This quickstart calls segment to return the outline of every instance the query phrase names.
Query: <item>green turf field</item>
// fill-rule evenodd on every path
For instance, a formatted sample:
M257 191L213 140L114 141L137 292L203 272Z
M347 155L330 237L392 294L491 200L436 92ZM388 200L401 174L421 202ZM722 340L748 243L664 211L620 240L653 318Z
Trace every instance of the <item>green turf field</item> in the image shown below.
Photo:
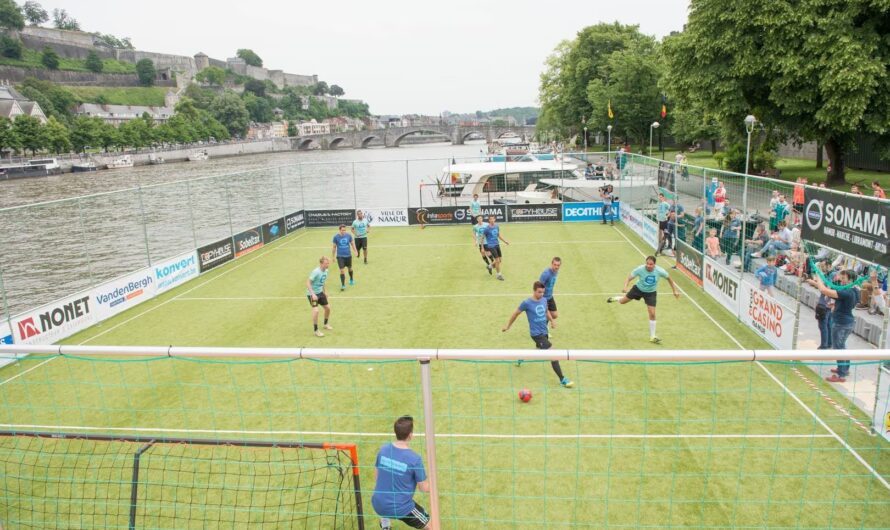
M440 497L443 528L886 528L890 519L890 452L886 443L872 436L807 386L803 365L776 363L626 363L562 362L576 388L562 389L548 363L440 361L432 363ZM643 262L643 244L624 227L555 223L504 225L504 283L489 275L471 241L470 227L378 228L372 230L370 264L356 263L356 285L340 293L335 269L328 278L333 330L321 339L313 336L304 281L322 254L330 255L333 230L310 229L282 239L67 340L69 344L370 348L448 348L533 349L523 315L507 334L501 328L555 254L564 260L556 287L560 320L551 341L559 349L735 349L768 347L674 269L670 271L685 293L674 300L666 283L659 287L658 330L662 345L650 344L643 303L605 304L606 296L618 293L628 272ZM389 438L394 418L410 413L422 434L422 399L419 367L415 361L143 359L134 360L33 356L0 371L0 429L82 432L123 435L357 443L367 528L378 527L370 503L375 452ZM134 444L45 441L33 455L20 439L0 439L0 458L5 466L0 519L11 529L32 518L35 527L126 527ZM228 488L203 487L179 457L153 456L138 520L150 528L289 527L269 514L289 511L275 495L250 494L258 488L246 469L199 448L186 459L203 471L215 469ZM302 528L355 528L354 523L334 522L316 513ZM42 466L57 480L44 483L16 478ZM525 405L515 395L522 387L531 389L535 397ZM426 458L421 434L412 446ZM851 407L854 420L867 424L868 419ZM429 508L428 496L418 493L418 501ZM66 502L77 495L93 502ZM219 515L232 505L234 515ZM75 483L92 482L88 491Z

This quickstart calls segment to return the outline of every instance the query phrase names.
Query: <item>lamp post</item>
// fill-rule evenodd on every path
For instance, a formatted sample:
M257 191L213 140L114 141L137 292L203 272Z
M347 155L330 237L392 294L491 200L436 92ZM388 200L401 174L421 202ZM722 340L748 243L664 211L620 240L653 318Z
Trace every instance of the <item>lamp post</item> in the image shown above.
M611 142L611 135L612 125L608 125L607 128L607 133L608 137L607 142L607 162L611 161L610 160Z
M744 120L745 126L747 133L746 163L745 164L745 174L747 175L749 171L750 148L751 144L751 135L757 122L756 118L752 115L747 115Z
M587 151L587 127L585 126L583 127L584 137L584 146L585 154Z
M653 130L658 128L661 125L656 121L651 124L650 129L650 133L649 152L648 154L651 158L652 142L653 134Z

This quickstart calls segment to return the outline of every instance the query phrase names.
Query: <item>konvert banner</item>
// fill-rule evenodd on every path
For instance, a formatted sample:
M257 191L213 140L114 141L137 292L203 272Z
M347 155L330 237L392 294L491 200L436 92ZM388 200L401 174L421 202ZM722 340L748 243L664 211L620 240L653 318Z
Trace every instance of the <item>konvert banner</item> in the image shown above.
M307 222L307 226L311 227L334 226L338 226L342 224L349 226L355 218L355 210L351 209L334 209L330 210L306 210Z
M231 237L213 243L199 248L198 250L199 264L201 273L223 264L235 258L233 242Z
M867 197L831 192L823 189L807 187L805 193L804 220L802 228L802 239L824 245L866 261L890 267L888 225L890 221L890 201L876 199Z

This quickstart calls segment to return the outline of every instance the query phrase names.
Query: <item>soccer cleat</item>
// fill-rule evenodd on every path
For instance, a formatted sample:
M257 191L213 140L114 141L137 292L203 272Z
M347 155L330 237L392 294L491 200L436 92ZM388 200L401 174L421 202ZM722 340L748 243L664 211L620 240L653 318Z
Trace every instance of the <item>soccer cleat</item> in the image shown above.
M315 330L314 334L318 337L324 337L324 333L323 332L319 330Z
M606 301L608 303L612 303L614 301L613 298L614 297L608 297Z
M367 264L368 263L367 258L364 259L364 264Z
M498 280L503 281L504 281L504 277L500 274L499 274L496 276Z
M654 344L659 344L661 343L661 339L659 337L655 336L654 336L650 338L649 341Z
M523 360L517 360L516 362L516 366L518 367L522 367L521 366L523 362Z
M341 284L341 286L340 290L343 291L347 288L346 287L344 284Z
M333 327L329 324L325 324L324 327L324 329L329 330L333 330Z
M567 378L563 377L560 383L564 388L572 388L574 387L574 383Z
M352 279L349 280L349 285L352 286L356 285L355 284L354 280Z
M491 264L487 264L487 269L490 275L493 274L493 268Z

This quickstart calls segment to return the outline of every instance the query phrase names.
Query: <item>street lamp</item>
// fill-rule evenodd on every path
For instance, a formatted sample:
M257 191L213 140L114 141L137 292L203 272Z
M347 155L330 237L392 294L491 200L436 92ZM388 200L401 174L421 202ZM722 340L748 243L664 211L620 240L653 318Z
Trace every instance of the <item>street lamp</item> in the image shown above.
M587 151L587 127L585 126L583 127L584 135L584 146L585 154Z
M748 174L749 170L750 147L751 145L751 135L758 120L753 115L749 115L745 117L744 121L747 134L746 162L745 167L745 174Z
M650 129L650 134L649 153L650 158L651 156L652 144L653 130L658 128L661 125L656 121L651 124Z
M607 128L607 133L608 137L607 144L607 162L611 161L610 160L611 141L611 137L612 125L608 125Z

